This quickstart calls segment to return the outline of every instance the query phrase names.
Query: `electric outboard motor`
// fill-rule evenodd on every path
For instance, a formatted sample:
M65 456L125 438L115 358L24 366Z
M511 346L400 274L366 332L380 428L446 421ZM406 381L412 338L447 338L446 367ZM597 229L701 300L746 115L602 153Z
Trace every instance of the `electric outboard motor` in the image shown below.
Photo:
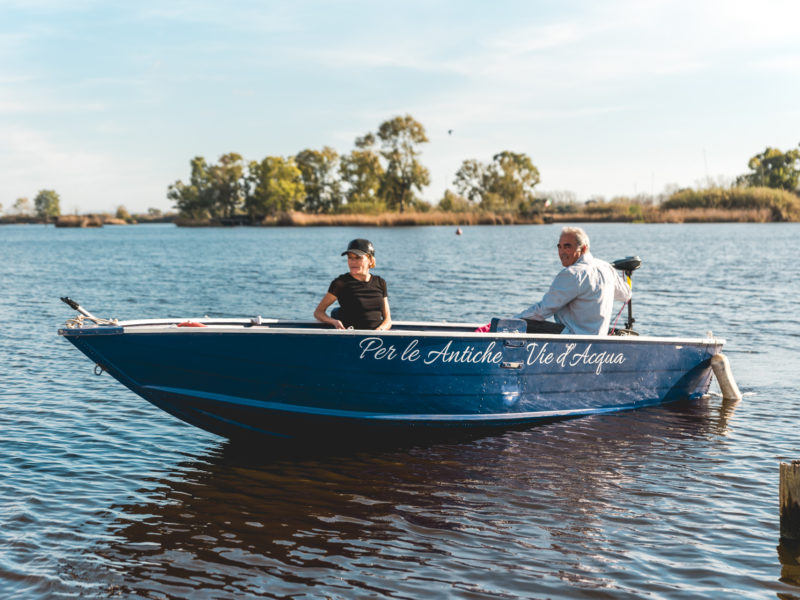
M630 256L623 259L620 259L613 262L612 265L615 269L625 272L626 276L629 276L632 272L640 267L642 262L639 256Z
M631 279L632 277L632 272L640 267L642 262L638 256L630 256L617 260L611 263L614 268L623 272L629 286L632 287ZM623 335L638 335L632 328L635 321L632 314L632 300L628 302L628 318L624 330L616 330L614 334Z

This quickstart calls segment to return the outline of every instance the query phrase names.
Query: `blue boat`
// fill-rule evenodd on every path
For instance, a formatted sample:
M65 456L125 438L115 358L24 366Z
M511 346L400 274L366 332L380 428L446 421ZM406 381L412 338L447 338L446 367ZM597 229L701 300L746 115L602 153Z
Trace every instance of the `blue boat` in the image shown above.
M58 331L96 364L96 373L107 372L138 395L185 422L227 438L257 437L303 439L377 437L505 428L561 419L632 409L706 395L712 378L712 357L720 355L725 340L710 338L680 338L631 335L581 336L525 333L525 321L494 318L492 332L478 333L478 323L394 322L391 331L343 330L325 329L321 323L272 319L154 319L116 322L98 319L69 299L64 299L81 313Z

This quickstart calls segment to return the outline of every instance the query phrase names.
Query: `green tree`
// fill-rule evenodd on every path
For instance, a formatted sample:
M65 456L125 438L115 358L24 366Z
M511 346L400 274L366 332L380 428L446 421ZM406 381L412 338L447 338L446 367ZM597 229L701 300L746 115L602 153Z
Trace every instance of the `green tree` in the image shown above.
M236 153L229 153L221 156L217 164L208 168L208 178L214 205L217 211L226 217L232 217L242 205L247 194L248 185L245 173L245 165L241 156Z
M767 147L765 151L749 159L748 166L752 172L739 177L736 183L750 187L765 187L796 191L800 180L800 149L793 149L784 153L777 149Z
M376 135L381 141L380 153L386 162L379 193L389 207L402 212L415 201L414 189L420 191L431 182L429 171L418 160L420 153L417 146L428 141L423 126L409 115L396 117L381 124Z
M491 163L486 165L474 159L465 160L455 176L454 184L459 193L474 203L479 203L482 209L496 212L501 211L509 211L517 213L541 212L545 201L535 197L534 188L540 181L539 171L526 154L504 151L494 155Z
M339 159L338 153L331 147L325 146L321 151L306 149L296 155L295 159L297 166L300 170L306 195L303 207L306 212L315 213L336 213L342 204L342 187L338 169Z
M340 173L342 181L346 186L345 197L349 211L362 211L369 212L381 209L385 206L378 196L380 185L385 173L378 154L375 150L375 135L368 134L363 137L356 139L356 149L349 154L342 157L340 161Z
M203 157L197 156L190 161L191 172L189 184L185 184L179 180L168 187L167 198L173 201L175 207L181 215L195 219L205 219L219 216L219 212L215 204L215 195L210 179L208 165Z
M117 209L115 214L116 218L124 220L127 222L129 222L133 220L128 210L124 205L120 205Z
M446 189L442 198L439 202L437 208L442 211L451 212L469 212L473 207L472 203L467 199L455 193L448 189Z
M38 217L48 219L60 217L60 199L58 194L53 190L40 190L34 200L35 211Z
M502 209L523 212L528 212L528 208L534 199L533 189L540 181L540 174L529 157L523 153L515 153L508 151L504 151L495 155L492 162L487 169L487 186L490 192L498 198Z
M252 161L249 166L249 172L250 192L245 200L245 209L253 222L263 220L264 217L274 215L280 212L301 208L305 195L301 172L292 158L287 159L282 157L267 157L260 162Z

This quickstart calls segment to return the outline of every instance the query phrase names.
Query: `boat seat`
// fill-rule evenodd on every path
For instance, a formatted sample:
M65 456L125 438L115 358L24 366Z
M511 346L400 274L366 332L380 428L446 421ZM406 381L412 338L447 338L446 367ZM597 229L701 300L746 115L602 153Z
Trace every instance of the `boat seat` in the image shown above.
M565 327L563 324L545 320L540 320L524 319L527 324L526 333L560 334Z
M491 319L489 332L510 333L526 333L527 324L523 319L507 318L498 318L496 317Z

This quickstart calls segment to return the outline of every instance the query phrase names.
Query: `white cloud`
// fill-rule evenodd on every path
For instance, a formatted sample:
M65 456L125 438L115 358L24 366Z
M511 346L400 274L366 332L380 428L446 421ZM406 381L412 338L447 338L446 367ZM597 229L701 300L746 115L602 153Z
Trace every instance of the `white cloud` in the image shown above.
M760 71L774 72L777 75L782 76L787 73L800 73L800 54L787 54L756 60L750 61L746 64L749 68Z

